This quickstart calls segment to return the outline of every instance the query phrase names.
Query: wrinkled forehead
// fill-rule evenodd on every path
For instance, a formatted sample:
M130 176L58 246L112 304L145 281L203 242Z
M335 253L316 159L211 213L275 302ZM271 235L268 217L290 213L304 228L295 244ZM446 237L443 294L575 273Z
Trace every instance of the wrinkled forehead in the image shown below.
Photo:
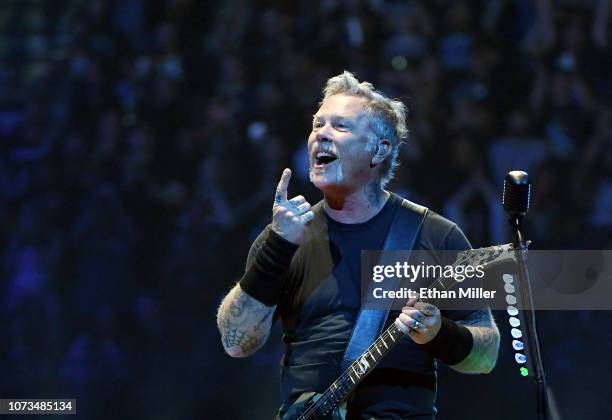
M340 94L336 94L325 99L318 110L314 115L314 119L319 118L327 119L340 117L357 121L361 120L367 115L366 110L366 106L368 102L366 98L350 95Z

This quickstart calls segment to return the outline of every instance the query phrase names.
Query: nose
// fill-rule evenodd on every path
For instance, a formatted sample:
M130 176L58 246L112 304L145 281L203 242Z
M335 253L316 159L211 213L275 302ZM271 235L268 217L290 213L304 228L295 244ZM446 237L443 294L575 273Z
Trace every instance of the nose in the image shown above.
M318 129L315 135L315 139L320 142L331 141L332 141L330 134L331 127L329 123L326 123L326 124Z

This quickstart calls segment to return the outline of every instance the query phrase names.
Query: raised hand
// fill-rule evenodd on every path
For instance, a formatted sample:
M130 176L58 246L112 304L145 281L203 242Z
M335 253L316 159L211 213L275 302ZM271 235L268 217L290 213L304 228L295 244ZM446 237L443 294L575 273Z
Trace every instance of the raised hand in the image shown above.
M289 200L287 198L287 191L289 182L291 175L291 170L286 168L283 172L277 188L274 202L273 211L272 230L285 239L295 244L301 244L304 238L306 226L314 218L314 214L311 210L311 206L301 194Z

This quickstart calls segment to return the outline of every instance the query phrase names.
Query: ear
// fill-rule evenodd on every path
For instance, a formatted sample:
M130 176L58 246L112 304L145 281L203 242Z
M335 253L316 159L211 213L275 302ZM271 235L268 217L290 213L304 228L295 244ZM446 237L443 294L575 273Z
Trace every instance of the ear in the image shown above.
M390 156L392 150L392 146L391 142L387 139L378 139L375 149L375 152L371 160L371 167L377 166Z

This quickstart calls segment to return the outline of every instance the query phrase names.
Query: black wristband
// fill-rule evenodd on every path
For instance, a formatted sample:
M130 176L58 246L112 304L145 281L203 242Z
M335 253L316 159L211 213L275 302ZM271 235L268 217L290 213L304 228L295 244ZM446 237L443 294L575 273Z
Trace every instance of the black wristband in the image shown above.
M468 328L443 316L440 330L434 339L420 346L433 356L449 365L453 365L458 363L465 359L471 351L473 346L473 337Z
M258 251L253 262L242 277L239 283L241 288L252 297L269 306L273 306L278 303L283 283L283 279L289 267L292 257L299 246L286 240L270 229L268 229L268 235L261 247Z

